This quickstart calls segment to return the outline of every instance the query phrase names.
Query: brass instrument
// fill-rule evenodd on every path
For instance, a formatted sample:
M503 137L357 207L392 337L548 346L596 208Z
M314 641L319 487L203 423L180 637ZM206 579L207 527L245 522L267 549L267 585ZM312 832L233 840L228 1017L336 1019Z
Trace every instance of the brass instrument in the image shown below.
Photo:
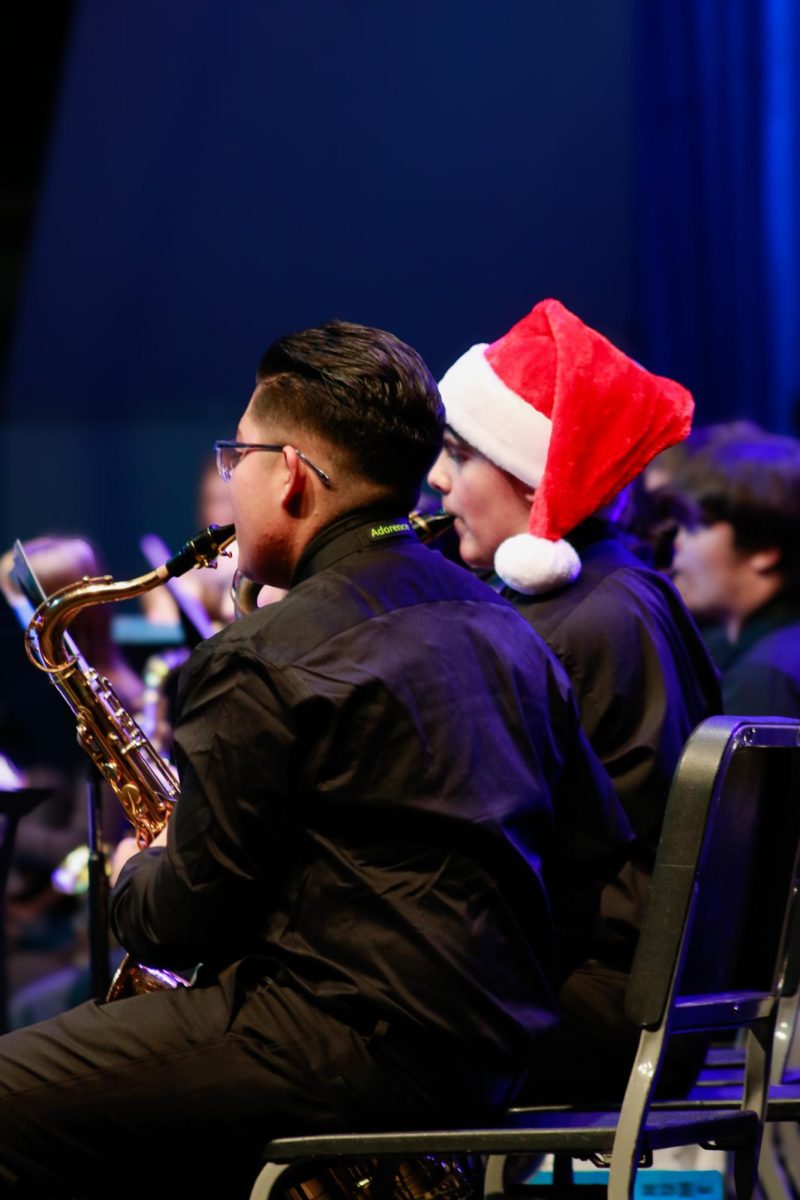
M179 792L177 779L129 713L124 709L108 681L97 673L83 658L68 635L69 624L83 608L138 596L195 567L210 566L235 538L234 526L211 526L186 543L180 552L160 567L130 581L116 582L109 576L82 579L55 592L39 605L25 632L26 652L36 667L46 672L77 718L78 741L111 786L135 832L139 849L147 847L166 825ZM126 957L118 970L108 993L108 999L182 984L186 981L167 972L139 966Z

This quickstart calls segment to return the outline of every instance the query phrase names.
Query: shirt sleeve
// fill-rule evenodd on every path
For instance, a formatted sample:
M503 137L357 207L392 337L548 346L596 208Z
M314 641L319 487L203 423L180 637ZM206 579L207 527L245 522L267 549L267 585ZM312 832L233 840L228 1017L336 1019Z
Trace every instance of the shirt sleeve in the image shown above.
M619 798L581 727L574 696L564 676L563 735L564 747L563 768L553 787L552 797L555 835L554 853L545 873L559 944L559 967L563 979L586 958L594 941L599 913L601 889L612 880L629 857L634 843L634 834Z
M288 713L268 667L241 654L203 647L193 655L181 685L175 742L181 792L168 826L167 848L145 850L128 861L111 896L111 924L120 943L138 960L157 967L178 967L197 962L220 963L238 958L257 939L276 871L280 870L282 837L293 776L294 738Z

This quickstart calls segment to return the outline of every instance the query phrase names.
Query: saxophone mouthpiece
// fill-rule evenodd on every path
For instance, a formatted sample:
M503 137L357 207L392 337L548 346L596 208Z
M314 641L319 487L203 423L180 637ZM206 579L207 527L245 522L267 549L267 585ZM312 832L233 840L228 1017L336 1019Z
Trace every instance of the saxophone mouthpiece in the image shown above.
M453 526L455 518L450 514L442 510L434 512L423 513L416 510L409 514L410 523L422 542L427 543L434 540L446 532Z
M225 553L227 547L235 538L235 527L232 523L223 526L211 525L186 542L179 552L164 564L168 577L173 578L183 575L193 567L207 567L216 564L215 559L221 554Z

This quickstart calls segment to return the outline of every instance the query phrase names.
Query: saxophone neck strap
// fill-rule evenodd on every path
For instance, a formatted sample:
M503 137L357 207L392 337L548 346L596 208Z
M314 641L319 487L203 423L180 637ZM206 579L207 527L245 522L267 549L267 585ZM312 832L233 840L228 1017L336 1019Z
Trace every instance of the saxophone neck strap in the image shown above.
M396 516L378 512L373 518L362 510L335 522L318 533L309 543L298 562L292 580L292 586L324 570L353 553L378 545L401 540L418 539L407 515Z

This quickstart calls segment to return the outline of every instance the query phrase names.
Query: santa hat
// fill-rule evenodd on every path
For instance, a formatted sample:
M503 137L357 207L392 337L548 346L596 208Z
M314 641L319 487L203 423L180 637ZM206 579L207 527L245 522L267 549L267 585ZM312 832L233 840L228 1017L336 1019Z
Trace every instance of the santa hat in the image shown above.
M576 579L580 571L580 559L564 536L615 496L662 450L684 439L690 431L694 400L679 383L649 373L554 299L546 299L493 344L475 344L446 372L440 384L449 426L483 455L535 489L527 533L504 540L495 554L495 570L514 589L527 594L545 593Z

